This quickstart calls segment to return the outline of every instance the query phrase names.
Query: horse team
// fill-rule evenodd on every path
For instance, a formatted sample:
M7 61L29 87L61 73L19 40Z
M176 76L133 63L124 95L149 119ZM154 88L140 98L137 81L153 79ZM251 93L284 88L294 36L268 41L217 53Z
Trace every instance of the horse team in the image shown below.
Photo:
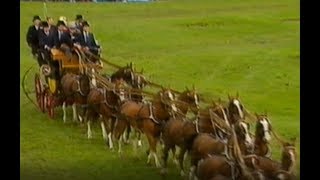
M280 162L271 159L271 150L269 145L273 132L270 121L266 113L251 115L244 107L237 93L235 97L228 96L228 102L223 102L220 98L203 109L200 105L200 97L195 87L186 89L182 93L163 87L155 94L145 92L144 87L150 84L141 73L135 71L131 64L121 68L110 76L93 72L81 75L65 74L61 80L61 90L64 97L63 109L64 111L63 120L66 121L66 106L72 104L73 110L73 119L87 124L87 135L88 139L92 138L91 126L94 121L101 124L103 139L110 149L115 148L114 143L118 145L118 154L122 154L122 145L129 142L131 136L135 153L141 145L141 134L145 135L148 141L149 147L147 151L147 163L154 161L156 167L161 168L161 174L166 175L168 171L167 167L169 154L171 151L173 160L177 164L181 175L190 179L208 180L241 179L271 179L284 180L295 179L293 172L296 155L294 142L285 142L277 138L282 146L282 158ZM255 119L255 133L251 134L250 125L245 119ZM160 160L157 153L158 143L162 144L162 155ZM185 164L190 161L190 168L185 170ZM82 109L82 113L77 113L77 107Z

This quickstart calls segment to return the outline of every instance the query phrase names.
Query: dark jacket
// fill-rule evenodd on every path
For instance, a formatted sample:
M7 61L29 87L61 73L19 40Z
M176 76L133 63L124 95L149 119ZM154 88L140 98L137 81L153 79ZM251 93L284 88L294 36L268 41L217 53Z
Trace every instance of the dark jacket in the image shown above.
M33 48L38 48L39 46L39 36L40 26L37 31L36 27L33 25L29 27L26 37L26 40L29 46Z
M54 39L55 39L55 43L54 43L57 48L60 48L61 44L65 44L69 46L70 48L74 46L73 45L70 34L65 32L62 32L60 38L59 37L59 32L58 30L55 34Z
M88 33L88 37L85 38L84 33L85 32L82 32L81 37L81 46L86 47L88 47L90 51L99 51L97 50L101 47L98 45L97 46L93 33Z
M80 33L73 33L71 36L72 41L73 43L77 43L81 45L81 40L82 38Z
M48 46L49 48L53 48L55 45L54 33L50 31L49 30L49 34L47 36L43 30L41 32L40 30L39 37L39 43L40 49L45 49L45 46Z

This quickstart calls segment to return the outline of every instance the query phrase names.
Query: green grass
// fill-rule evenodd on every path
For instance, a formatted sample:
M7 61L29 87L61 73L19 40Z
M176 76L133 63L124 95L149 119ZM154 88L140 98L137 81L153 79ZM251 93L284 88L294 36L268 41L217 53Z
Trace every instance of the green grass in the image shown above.
M152 81L181 90L194 84L203 96L227 99L227 93L234 94L238 91L245 106L252 112L261 112L267 110L274 128L285 140L297 136L298 162L295 172L300 173L300 141L299 137L300 117L300 41L299 1L293 0L271 0L267 1L251 0L172 0L150 3L117 4L111 3L96 4L86 3L71 4L67 3L47 3L48 15L57 18L62 15L72 19L79 13L89 20L92 29L103 48L103 57L117 64L124 65L132 61L138 69L144 68L146 76ZM63 124L60 108L58 111L58 117L56 121L49 120L46 114L42 114L30 103L21 91L20 95L21 101L21 129L20 133L21 143L21 179L28 179L132 179L161 179L158 169L146 165L145 145L137 157L133 155L131 146L125 146L125 156L121 160L116 153L105 149L98 125L94 130L94 139L90 141L86 139L86 126L81 127L71 123ZM25 35L33 15L38 14L43 16L43 3L29 3L21 2L20 7L21 15L20 40L21 78L28 67L35 63L25 41ZM168 179L179 179L178 172L170 160ZM273 158L279 160L280 156L279 146L274 139L272 143ZM27 78L28 89L32 91L35 68ZM105 71L111 73L114 69L106 67Z

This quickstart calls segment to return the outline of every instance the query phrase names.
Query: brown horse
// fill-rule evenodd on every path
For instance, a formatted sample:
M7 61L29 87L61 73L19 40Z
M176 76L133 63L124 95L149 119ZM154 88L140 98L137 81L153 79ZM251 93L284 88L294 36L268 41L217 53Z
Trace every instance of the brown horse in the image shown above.
M125 82L121 79L115 81L114 87L102 88L92 88L87 98L88 108L86 116L86 120L88 129L87 128L88 139L92 138L91 126L90 128L91 121L99 119L99 115L103 116L100 122L101 124L103 138L104 138L107 143L109 137L109 146L112 150L113 146L111 139L111 134L109 129L109 134L107 134L106 126L107 128L109 123L109 119L113 117L118 111L121 104L125 99Z
M176 146L180 147L179 159L179 165L181 170L180 174L184 177L184 171L183 162L186 152L191 150L193 140L199 132L214 133L211 131L214 131L218 121L223 124L226 122L228 122L225 110L220 99L217 103L213 102L213 106L210 106L203 110L197 111L198 112L196 120L192 122L184 120L185 119L181 117L177 118L171 118L165 125L162 137L165 145L163 155L164 166L162 170L162 174L167 172L166 167L167 163L168 151L171 149L173 153L174 161L176 164L175 155L175 148Z
M153 157L155 161L156 166L159 167L160 165L156 152L157 143L160 137L162 127L164 123L171 117L172 113L177 111L177 106L173 103L174 97L170 89L164 89L157 93L149 104L137 103L133 101L128 101L124 103L121 107L120 112L118 116L116 125L114 132L114 137L119 140L119 154L121 151L121 138L123 131L127 126L128 123L137 131L144 133L147 137L149 145L149 150L150 150L147 163L150 163L151 158Z
M63 112L63 121L66 122L66 106L72 104L73 112L73 121L77 121L78 120L77 111L77 105L85 105L86 103L88 93L89 95L90 87L90 80L88 76L83 74L78 75L70 73L65 73L67 74L63 75L60 82L61 90L63 98L63 106L62 104ZM79 118L81 122L82 118L79 114Z
M270 157L271 155L271 150L269 144L270 139L271 141L271 133L270 135L271 130L271 126L270 121L267 116L266 114L262 115L255 114L257 118L255 135L254 144L254 154L261 156Z
M225 130L216 123L220 122L228 127L230 127L230 126L227 114L228 114L228 110L223 104L220 98L219 97L218 102L212 101L212 106L206 109L199 112L197 122L199 132L213 134L217 138L224 139L223 135L225 134Z
M249 172L244 162L237 140L235 131L232 128L232 132L228 142L228 151L226 151L225 157L220 154L207 154L202 156L201 158L190 172L191 178L196 168L196 175L199 179L204 180L208 180L216 177L217 176L221 178L221 179L225 178L238 179L244 179L249 180L254 179L253 174ZM197 151L201 151L202 147L198 147Z
M164 167L163 165L163 173L165 173L164 171L166 171L168 154L170 150L172 151L175 163L178 164L178 162L176 158L175 149L176 151L176 146L182 147L183 146L184 138L183 134L184 132L183 126L185 122L186 115L189 109L191 109L194 114L198 114L199 108L199 96L194 88L190 91L187 87L186 90L179 95L178 100L176 102L179 112L174 117L170 118L168 122L164 125L162 133L162 141L164 142L163 155Z
M278 162L266 157L254 155L249 155L244 157L245 162L250 168L262 171L264 175L265 176L271 179L294 179L293 170L295 163L296 155L294 143L284 143L283 145L281 163Z
M128 99L135 102L142 102L144 99L143 95L141 91L147 84L147 80L145 78L142 74L143 70L139 73L135 71L135 67L134 69L132 63L130 63L130 64L119 69L114 73L112 74L110 78L113 83L116 80L122 79L126 81L126 83L132 87L133 88L128 89L127 96L128 94ZM129 124L126 128L127 129L126 134L126 136L123 136L126 143L128 143L131 130L131 128ZM115 120L112 120L111 130L112 129L113 131ZM141 145L140 134L139 135L139 146Z
M228 103L228 119L230 124L235 124L238 120L243 119L245 119L245 113L244 108L239 98L239 94L237 93L235 97L230 97L232 96L228 95L229 102Z
M200 133L194 140L192 144L192 147L190 151L191 161L191 173L195 168L199 160L203 158L208 154L223 154L228 155L227 151L230 149L226 148L229 144L233 142L234 141L230 141L230 138L234 138L233 137L237 139L237 146L241 146L240 147L241 152L247 152L248 147L253 147L253 142L251 137L250 136L248 123L246 123L243 121L237 121L237 123L233 125L230 125L234 128L236 136L231 136L229 135L226 140L220 139L215 136L208 134L204 133ZM231 129L226 129L230 132Z
M231 160L225 157L226 156L216 155L209 155L207 158L200 160L198 164L196 173L198 180L253 180L264 180L266 179L261 172L257 171L250 171L245 165L245 164L236 160Z
M245 120L239 120L234 124L234 128L237 135L237 139L240 147L240 149L243 155L245 155L252 154L254 150L254 142L252 137L250 133L250 125L249 123L244 121Z
M194 86L192 90L189 90L186 86L186 90L184 91L180 94L179 95L176 102L177 104L177 108L179 109L182 114L181 115L185 116L187 113L189 109L195 114L197 114L199 110L199 103L200 99L198 94Z

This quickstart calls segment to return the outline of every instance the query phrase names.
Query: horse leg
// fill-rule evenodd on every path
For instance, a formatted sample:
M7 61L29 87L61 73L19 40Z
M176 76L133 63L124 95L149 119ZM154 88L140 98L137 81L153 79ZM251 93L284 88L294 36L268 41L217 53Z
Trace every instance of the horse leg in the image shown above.
M128 124L126 130L124 138L124 142L127 144L129 144L129 140L130 136L131 128L130 124Z
M148 156L148 160L147 162L149 165L152 157L154 158L156 167L160 167L160 165L156 152L157 139L150 134L148 132L147 136L147 140L148 138L150 152Z
M138 132L138 146L141 147L142 145L141 136L141 132Z
M176 156L176 146L173 146L171 149L173 157L173 158L174 165L175 163L178 167L179 166L179 162Z
M196 166L194 165L193 164L190 168L189 176L189 180L195 180L196 179L195 174L196 170Z
M103 118L100 123L101 125L103 139L104 139L107 145L108 142L108 137L105 125L105 122Z
M124 138L124 136L123 135L125 131L127 126L127 122L123 120L121 120L118 118L117 117L113 130L113 134L112 132L114 139L118 141L118 152L120 157L122 154L122 142Z
M83 118L85 115L87 111L87 108L86 107L82 107L82 114L78 114L78 118L81 124L83 122Z
M62 106L63 112L63 120L65 124L66 122L66 101L64 101Z
M88 119L87 124L87 131L88 139L92 139L92 137L91 124L90 126L91 122L90 119Z
M77 112L77 104L75 103L72 104L73 114L73 122L74 122L78 121Z
M111 123L111 129L109 133L108 134L109 144L109 148L112 149L113 149L112 133L114 126L113 120L114 121L112 118Z
M184 156L186 152L186 148L182 147L180 150L179 157L178 157L180 168L180 174L181 176L185 176L184 167L184 162L183 164L184 160Z
M165 143L163 150L163 154L162 158L163 162L163 167L161 171L161 174L167 174L168 170L167 169L167 163L170 147L166 144Z

